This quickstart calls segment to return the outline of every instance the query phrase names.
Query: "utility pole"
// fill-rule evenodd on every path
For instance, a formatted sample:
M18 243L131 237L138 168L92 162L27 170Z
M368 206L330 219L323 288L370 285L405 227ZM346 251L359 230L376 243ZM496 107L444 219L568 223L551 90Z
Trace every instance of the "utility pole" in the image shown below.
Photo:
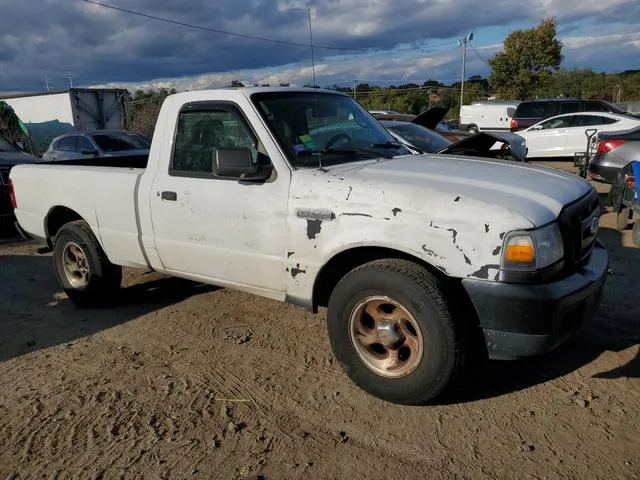
M465 76L466 60L466 56L467 44L471 42L474 38L473 33L470 33L462 39L458 39L458 46L463 48L462 66L461 73L461 80L460 103L460 107L462 107L464 100L464 84Z
M46 74L45 76L44 83L46 91L49 92L50 92L52 86L53 86L48 80L48 78Z
M353 93L354 99L357 99L357 80L354 79L353 82Z
M73 86L73 82L71 73L69 72L68 74L70 89L71 89L75 88Z

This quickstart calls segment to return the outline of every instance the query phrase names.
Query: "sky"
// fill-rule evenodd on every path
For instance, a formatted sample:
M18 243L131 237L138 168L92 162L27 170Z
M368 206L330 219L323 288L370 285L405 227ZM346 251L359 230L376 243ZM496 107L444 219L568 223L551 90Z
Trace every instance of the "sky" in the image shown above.
M350 86L354 81L375 84L421 83L432 78L449 84L460 79L461 53L456 40L473 31L474 38L467 52L466 76L489 74L486 60L498 51L510 30L533 27L545 17L556 16L559 36L564 44L563 68L589 68L606 73L640 68L640 1L636 0L482 0L95 0L105 4L200 27L194 28L163 22L77 0L0 0L3 12L0 33L0 92L37 92L69 88L70 78L75 86L121 86L132 90L164 87L182 90L220 87L237 78L247 84L259 83L304 85L313 83L308 15L311 8L316 84ZM268 42L210 32L206 28L277 40Z

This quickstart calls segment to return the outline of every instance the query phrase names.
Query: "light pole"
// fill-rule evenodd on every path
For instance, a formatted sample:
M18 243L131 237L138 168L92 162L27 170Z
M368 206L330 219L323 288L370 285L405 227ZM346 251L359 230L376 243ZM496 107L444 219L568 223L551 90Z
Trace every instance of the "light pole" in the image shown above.
M462 107L463 103L465 73L466 59L466 54L467 44L471 42L474 38L473 33L470 33L462 39L458 39L458 46L463 48L462 66L461 77L461 82L460 103L460 107Z

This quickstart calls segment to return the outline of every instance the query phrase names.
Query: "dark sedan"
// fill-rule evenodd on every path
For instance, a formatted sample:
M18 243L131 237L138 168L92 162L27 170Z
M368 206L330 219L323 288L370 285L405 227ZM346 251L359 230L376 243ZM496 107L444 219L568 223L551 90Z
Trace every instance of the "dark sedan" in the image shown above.
M145 157L149 155L150 141L138 133L122 131L95 131L93 132L79 132L62 135L54 139L41 158L45 161L77 160L81 159L117 157L123 156L130 157L138 156Z
M425 153L432 153L471 156L509 160L525 161L527 152L525 140L517 134L509 132L480 132L457 141L453 142L439 133L417 124L409 122L381 120L380 122L398 141L416 154Z

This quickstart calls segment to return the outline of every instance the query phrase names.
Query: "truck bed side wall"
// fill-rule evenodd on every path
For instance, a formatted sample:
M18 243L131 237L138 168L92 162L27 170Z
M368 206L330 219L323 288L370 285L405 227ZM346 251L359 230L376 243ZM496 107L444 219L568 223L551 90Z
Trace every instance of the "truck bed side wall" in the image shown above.
M51 210L58 206L69 208L77 213L88 222L111 262L122 265L141 267L147 266L138 238L138 227L134 205L135 189L138 178L144 171L140 169L126 169L102 167L76 167L72 169L66 166L42 165L18 166L13 169L11 175L14 185L18 207L15 212L21 227L30 234L41 238L45 236L45 219ZM56 188L47 188L48 184L56 185Z

